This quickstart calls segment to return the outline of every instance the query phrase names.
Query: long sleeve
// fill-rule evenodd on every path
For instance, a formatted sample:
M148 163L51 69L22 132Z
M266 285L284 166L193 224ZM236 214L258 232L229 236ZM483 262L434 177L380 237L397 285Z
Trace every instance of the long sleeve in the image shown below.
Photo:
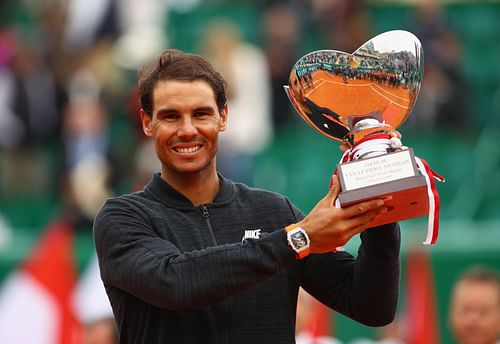
M94 236L102 278L112 305L122 343L158 343L162 342L195 343L292 343L294 336L294 325L298 287L301 285L326 304L367 325L381 325L390 321L396 304L399 279L399 227L391 226L370 230L362 234L362 245L357 259L344 252L310 256L298 262L293 251L288 245L284 227L303 218L303 214L284 197L267 191L249 188L243 185L224 182L219 196L210 204L194 206L155 176L146 189L140 192L124 195L107 201L95 219Z
M200 308L225 299L271 277L295 261L293 252L286 243L286 236L283 230L263 234L259 240L247 240L238 243L218 245L187 251L182 251L170 241L159 236L146 214L124 202L113 201L104 207L95 220L94 229L95 241L100 263L101 275L105 285L121 289L130 294L158 307L171 310L182 311ZM193 227L185 229L195 243L197 233L203 229Z
M400 269L400 231L398 223L365 230L361 235L361 245L356 259L346 252L340 252L318 255L312 255L305 260L302 269L302 284L305 289L325 304L349 317L366 325L373 326L382 326L391 322L395 316L399 293Z

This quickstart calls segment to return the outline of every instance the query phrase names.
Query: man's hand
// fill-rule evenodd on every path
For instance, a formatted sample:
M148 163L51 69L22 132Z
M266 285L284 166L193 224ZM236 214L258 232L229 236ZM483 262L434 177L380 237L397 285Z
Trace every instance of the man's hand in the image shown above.
M333 204L340 190L340 186L337 175L332 178L332 186L326 196L321 200L317 204L305 218L296 224L306 231L310 239L310 249L311 253L321 253L333 251L338 247L345 245L353 236L369 228L369 223L378 216L384 213L388 210L384 205L385 201L382 199L378 199L362 202L343 208L335 208Z

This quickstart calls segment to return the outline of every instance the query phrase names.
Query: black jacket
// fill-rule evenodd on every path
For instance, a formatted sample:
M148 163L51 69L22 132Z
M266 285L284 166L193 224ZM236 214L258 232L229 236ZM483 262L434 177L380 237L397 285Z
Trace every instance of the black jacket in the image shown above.
M255 189L221 178L221 189L213 203L194 207L190 201L171 187L157 173L143 191L108 200L95 219L94 235L103 281L112 305L118 328L121 343L215 343L294 343L294 330L297 293L300 285L330 307L365 324L377 326L391 322L396 309L399 285L399 226L391 225L369 230L362 234L362 243L357 260L345 252L309 256L301 261L296 261L294 253L288 245L283 227L304 217L285 197L271 192ZM249 233L255 238L242 240Z

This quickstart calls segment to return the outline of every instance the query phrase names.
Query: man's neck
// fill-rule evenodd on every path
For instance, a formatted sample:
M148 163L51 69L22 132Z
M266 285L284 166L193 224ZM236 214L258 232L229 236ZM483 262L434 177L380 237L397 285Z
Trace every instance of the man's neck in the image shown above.
M186 197L196 206L212 202L220 189L220 181L215 168L214 170L193 174L169 174L162 172L162 178L171 186Z

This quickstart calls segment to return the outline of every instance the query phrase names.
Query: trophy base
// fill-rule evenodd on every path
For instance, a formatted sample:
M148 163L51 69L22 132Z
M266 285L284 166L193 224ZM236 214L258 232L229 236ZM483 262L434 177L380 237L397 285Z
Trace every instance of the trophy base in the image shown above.
M418 175L365 187L349 191L340 192L338 197L341 207L344 207L372 199L392 196L392 199L386 202L389 211L374 220L370 223L370 227L374 227L399 221L428 215L429 207L429 202L426 182L424 176Z

